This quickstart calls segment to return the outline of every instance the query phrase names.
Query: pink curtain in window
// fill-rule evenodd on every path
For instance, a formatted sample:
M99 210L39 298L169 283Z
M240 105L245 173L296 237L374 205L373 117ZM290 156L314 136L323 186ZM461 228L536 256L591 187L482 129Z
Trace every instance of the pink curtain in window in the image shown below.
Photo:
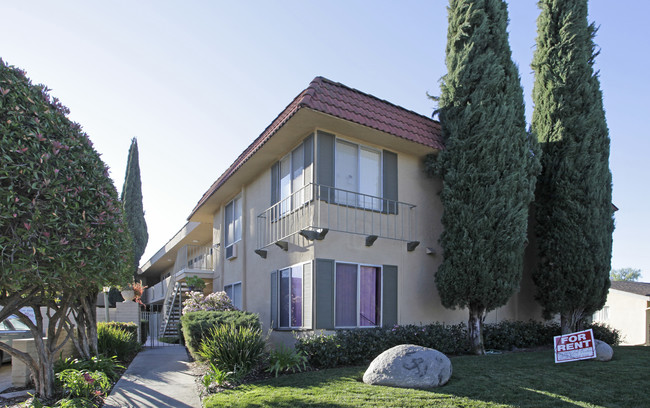
M291 303L290 290L290 279L291 269L286 269L281 271L280 282L280 327L290 327L290 307Z
M381 298L380 295L380 273L379 268L364 266L360 266L360 326L378 326L379 324L380 313L379 302Z
M292 268L291 291L291 327L301 327L303 323L302 316L302 266Z
M338 263L336 266L336 319L335 324L339 327L355 327L357 324L357 265Z

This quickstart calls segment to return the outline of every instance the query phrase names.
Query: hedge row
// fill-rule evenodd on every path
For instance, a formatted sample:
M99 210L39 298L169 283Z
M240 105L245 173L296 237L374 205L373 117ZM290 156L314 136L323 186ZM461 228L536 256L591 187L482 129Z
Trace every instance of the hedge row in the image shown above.
M330 335L318 334L310 335L297 339L295 348L308 356L309 362L313 367L331 367L367 364L383 351L400 344L412 344L435 349L447 354L454 355L467 353L469 348L466 324L448 325L436 323L422 326L415 325L397 326L390 328L376 328L338 331ZM559 324L555 323L506 321L496 324L483 324L485 349L508 350L552 345L553 337L561 333ZM619 343L619 332L603 325L590 325L596 338L613 345Z
M181 326L185 344L193 355L196 356L202 341L211 329L226 324L233 324L238 327L246 326L255 329L261 329L258 315L253 313L242 311L196 311L186 313L181 316Z

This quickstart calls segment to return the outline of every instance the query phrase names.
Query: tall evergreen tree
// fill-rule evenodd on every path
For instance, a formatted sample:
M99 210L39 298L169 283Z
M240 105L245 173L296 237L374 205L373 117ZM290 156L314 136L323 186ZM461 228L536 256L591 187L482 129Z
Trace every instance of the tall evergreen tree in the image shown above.
M145 250L148 240L148 235L146 222L144 216L142 197L138 147L136 138L133 138L129 151L127 166L121 197L127 224L133 238L134 254L134 274L138 267L141 257Z
M442 219L444 230L440 238L445 257L435 277L443 306L450 308L468 308L470 342L475 353L483 354L482 324L487 312L505 304L518 287L522 274L529 205L533 198L536 175L539 171L536 142L526 131L523 95L517 67L512 61L507 32L507 6L503 0L450 0L449 22L446 52L447 73L442 79L439 113L446 148L436 159L435 170L443 179L441 198L444 208Z
M541 0L538 4L541 10L538 22L537 46L532 65L535 72L533 99L535 105L532 122L532 129L542 146L542 173L538 180L535 209L537 226L536 230L540 263L533 277L538 289L538 298L548 316L560 313L563 333L576 330L583 316L589 315L603 306L608 292L613 230L613 210L611 198L611 174L609 168L609 139L598 76L593 69L594 60L597 55L594 39L596 28L587 21L588 9L586 0Z

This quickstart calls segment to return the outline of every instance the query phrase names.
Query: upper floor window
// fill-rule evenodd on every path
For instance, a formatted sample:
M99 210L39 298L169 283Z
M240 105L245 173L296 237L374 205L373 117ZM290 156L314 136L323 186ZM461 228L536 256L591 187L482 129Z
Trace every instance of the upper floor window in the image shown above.
M298 204L303 202L302 196L304 196L304 191L301 190L304 185L304 149L302 144L280 160L279 168L280 174L279 180L280 202L280 214L283 215L289 211ZM291 194L295 194L294 198Z
M225 221L226 231L225 236L226 258L231 258L236 256L236 251L234 248L234 244L242 238L242 202L241 197L237 197L225 206Z
M285 156L278 162L273 165L272 169L271 204L277 204L275 217L283 215L300 206L310 199L309 195L305 190L305 186L311 182L311 167L313 155L313 136L309 136L298 146Z
M378 198L382 196L381 151L368 147L337 139L335 147L335 186L336 190L335 199L336 203L376 210L381 210L382 201Z
M334 203L393 214L397 214L398 186L398 167L397 154L393 152L353 143L326 132L318 131L316 139L316 182L318 186L318 195L319 199Z

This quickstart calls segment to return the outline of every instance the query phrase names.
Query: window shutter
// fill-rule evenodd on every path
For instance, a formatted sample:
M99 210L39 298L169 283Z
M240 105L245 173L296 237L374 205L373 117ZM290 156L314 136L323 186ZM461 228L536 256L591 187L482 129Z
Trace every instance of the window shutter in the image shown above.
M313 282L312 263L311 262L303 264L303 328L308 329L312 329L313 311Z
M395 202L398 200L398 185L397 162L397 155L396 153L384 150L383 153L383 191L384 205L384 212L391 214L397 214L397 206ZM386 201L391 200L393 201Z
M316 309L315 314L315 329L334 329L334 274L335 264L334 260L324 259L315 259L315 286L314 291L316 295L315 304Z
M398 315L397 311L398 307L398 281L397 277L398 269L396 265L383 265L382 273L383 275L383 282L382 286L383 298L382 313L383 311L382 326L395 326L398 322Z
M317 167L316 183L319 184L319 199L329 202L333 202L334 193L333 189L334 185L335 172L334 163L334 149L335 135L320 131L317 134L317 152L316 169Z
M279 162L277 162L272 165L271 172L271 205L276 204L279 200L280 196L279 187Z
M313 165L314 143L314 135L312 134L305 139L303 143L304 153L304 164L303 168L304 174L304 185L307 186L311 183L313 183ZM313 188L310 186L305 189L305 190L303 199L305 203L313 200Z
M279 322L278 315L278 271L271 271L271 282L270 286L271 292L271 300L270 304L271 308L270 312L271 322L270 327L274 329L278 328L278 320Z

